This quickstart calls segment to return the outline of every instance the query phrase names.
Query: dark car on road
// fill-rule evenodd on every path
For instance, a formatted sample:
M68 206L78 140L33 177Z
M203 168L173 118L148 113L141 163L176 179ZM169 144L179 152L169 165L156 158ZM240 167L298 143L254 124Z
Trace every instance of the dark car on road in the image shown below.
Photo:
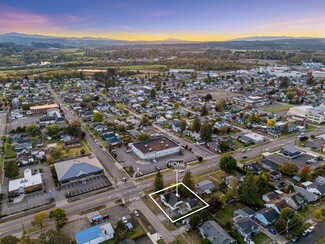
M266 229L271 233L275 235L276 234L276 230L274 228L270 227Z

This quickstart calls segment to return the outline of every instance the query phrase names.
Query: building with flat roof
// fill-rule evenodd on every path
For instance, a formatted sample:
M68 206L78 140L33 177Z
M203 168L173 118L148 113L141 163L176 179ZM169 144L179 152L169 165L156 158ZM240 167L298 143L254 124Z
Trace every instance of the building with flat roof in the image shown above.
M83 179L93 175L103 174L104 170L102 166L96 157L91 158L89 157L82 157L80 158L73 159L71 160L63 161L59 163L55 163L54 165L58 180L62 184L73 181L78 181L81 179Z
M19 179L11 180L9 182L9 193L12 194L16 194L14 193L21 194L22 194L29 190L40 188L41 190L42 186L42 178L41 173L39 173L32 175L32 173L31 169L25 169L24 172L24 177Z
M44 104L46 105L42 105L34 106L30 107L30 110L32 114L43 113L47 113L47 112L49 109L58 108L60 107L56 104Z
M317 124L321 124L321 123L325 122L325 105L323 104L317 107L313 107L308 109L306 115L306 120L309 122Z
M300 156L301 152L301 150L295 146L293 145L286 145L281 148L281 153L286 156L292 158L294 158Z
M170 155L179 153L181 149L181 146L177 144L173 141L165 137L160 137L146 141L134 143L131 145L131 149L140 159L144 160L148 160L162 157Z
M307 114L307 111L313 107L309 105L303 106L298 106L290 108L288 112L287 111L287 116L296 121L301 121L302 123L305 119Z
M101 225L96 225L94 226L78 232L75 235L76 240L77 244L95 244L102 243L106 241L114 238L114 229L113 229L111 224L110 223L106 223Z

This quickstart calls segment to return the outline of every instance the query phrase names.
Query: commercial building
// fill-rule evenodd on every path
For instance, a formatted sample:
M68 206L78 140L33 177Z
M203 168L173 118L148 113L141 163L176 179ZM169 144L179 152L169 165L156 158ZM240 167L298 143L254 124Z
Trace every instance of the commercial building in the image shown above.
M313 108L314 107L308 105L306 106L298 106L290 108L288 112L287 111L287 116L292 119L296 121L299 121L303 122L305 120L306 116L307 113L309 109Z
M317 71L313 70L312 72L312 76L316 79L324 79L325 77L325 71Z
M301 152L296 146L292 145L286 145L281 148L281 153L286 156L290 158L295 158L299 156L300 156Z
M58 180L61 184L62 184L73 181L78 181L94 175L96 175L103 174L104 170L100 163L96 157L91 158L89 157L83 157L74 159L71 160L63 161L59 163L55 163L54 165Z
M32 114L45 113L47 113L48 110L55 108L59 108L60 107L56 104L45 104L47 105L42 105L34 106L30 107L30 110Z
M171 140L165 137L157 137L159 138L152 139L148 141L139 142L131 144L131 149L140 159L144 160L148 160L162 157L170 155L179 153L182 147Z
M321 124L321 123L325 122L325 105L321 104L323 105L321 105L317 107L313 107L308 109L306 115L306 120L309 122L317 124Z
M42 189L42 178L41 173L39 173L32 175L32 173L31 169L25 169L24 172L24 177L22 178L17 179L9 181L9 194L21 194L25 193L29 191L37 190L38 189Z

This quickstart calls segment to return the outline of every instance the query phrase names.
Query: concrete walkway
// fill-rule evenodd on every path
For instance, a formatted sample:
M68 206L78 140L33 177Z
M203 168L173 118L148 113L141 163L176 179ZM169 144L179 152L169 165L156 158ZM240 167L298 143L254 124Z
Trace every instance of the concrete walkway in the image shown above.
M139 201L132 203L129 207L129 208L131 211L138 210L142 212L147 219L148 221L156 231L156 232L160 234L162 239L167 243L174 241L174 237L170 231L168 231L157 217L157 216L153 214L149 208L141 201Z

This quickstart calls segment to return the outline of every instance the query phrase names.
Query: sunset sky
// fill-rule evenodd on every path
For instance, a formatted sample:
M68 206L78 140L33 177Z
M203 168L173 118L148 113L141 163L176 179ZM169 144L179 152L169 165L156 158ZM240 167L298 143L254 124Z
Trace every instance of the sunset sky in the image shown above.
M31 34L39 34L57 36L81 37L85 36L100 37L125 40L161 40L169 38L196 41L210 41L227 40L240 37L257 36L284 36L307 37L325 37L325 0L319 0L199 0L113 0L23 0L0 0L0 33L17 32Z

